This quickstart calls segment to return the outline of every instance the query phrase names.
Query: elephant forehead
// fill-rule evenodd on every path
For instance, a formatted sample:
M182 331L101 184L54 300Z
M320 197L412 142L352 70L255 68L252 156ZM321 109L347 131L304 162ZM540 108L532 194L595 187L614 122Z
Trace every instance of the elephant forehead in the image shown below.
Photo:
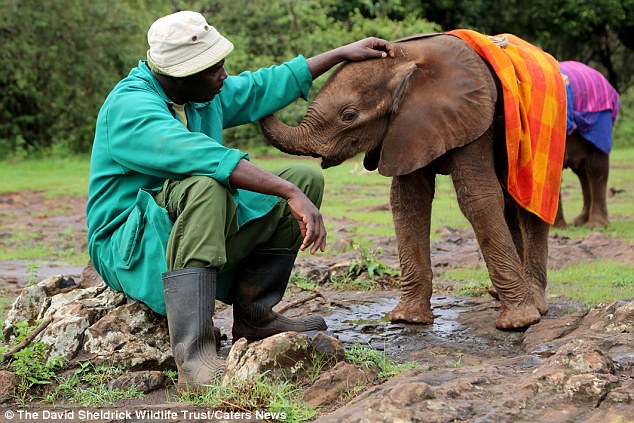
M341 65L331 76L327 81L323 89L328 89L335 90L343 94L344 93L353 90L359 90L384 87L386 79L390 75L390 71L394 68L395 64L393 60L385 59L379 59L375 60L369 60L362 62L351 62Z

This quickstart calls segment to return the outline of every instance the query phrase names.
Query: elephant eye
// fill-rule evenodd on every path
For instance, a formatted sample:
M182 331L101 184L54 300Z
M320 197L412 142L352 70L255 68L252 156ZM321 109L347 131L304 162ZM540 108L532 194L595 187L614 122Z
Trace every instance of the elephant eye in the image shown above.
M347 122L349 122L355 120L357 116L357 113L349 111L345 112L344 112L342 116L342 121Z

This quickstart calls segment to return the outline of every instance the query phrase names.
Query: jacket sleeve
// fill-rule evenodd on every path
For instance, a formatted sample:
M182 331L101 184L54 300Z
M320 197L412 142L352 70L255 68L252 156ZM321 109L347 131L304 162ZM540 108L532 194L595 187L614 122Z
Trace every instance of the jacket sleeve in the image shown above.
M309 91L312 84L312 77L304 57L300 55L294 59L279 66L274 66L253 72L244 72L236 76L232 76L226 79L220 97L223 113L223 127L227 128L237 126L246 123L254 122L285 107L300 97L307 100Z
M121 166L123 174L132 171L161 178L179 180L191 175L200 175L212 177L233 191L229 181L229 176L239 161L244 158L248 159L248 155L238 150L225 147L218 141L202 133L190 131L172 116L163 100L150 91L132 90L121 94L110 105L105 116L108 148L111 158Z

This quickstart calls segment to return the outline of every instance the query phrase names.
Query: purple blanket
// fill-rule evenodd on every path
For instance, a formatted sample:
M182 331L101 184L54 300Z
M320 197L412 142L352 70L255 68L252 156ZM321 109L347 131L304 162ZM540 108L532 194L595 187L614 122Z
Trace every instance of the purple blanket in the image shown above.
M576 129L580 132L581 136L592 143L607 154L612 150L612 127L619 113L620 101L619 95L603 75L594 69L582 63L573 61L564 61L559 63L561 73L567 76L569 83L566 87L568 96L568 110L567 133L571 133Z

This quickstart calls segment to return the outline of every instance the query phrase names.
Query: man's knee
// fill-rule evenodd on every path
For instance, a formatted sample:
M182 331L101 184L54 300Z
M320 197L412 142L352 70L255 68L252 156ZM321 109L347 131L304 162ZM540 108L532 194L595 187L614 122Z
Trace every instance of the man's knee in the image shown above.
M194 175L196 176L191 176L180 181L181 188L181 196L189 199L198 198L203 200L206 199L210 199L219 195L224 196L230 195L228 189L214 179L206 176Z
M233 202L230 191L217 181L212 178L205 176L191 176L179 181L170 181L169 185L165 187L164 200L173 221L186 209L192 210L200 208L211 210L214 207L229 207Z
M313 203L319 207L322 201L325 182L321 170L311 166L300 164L296 164L284 169L278 174L301 189L304 193Z

